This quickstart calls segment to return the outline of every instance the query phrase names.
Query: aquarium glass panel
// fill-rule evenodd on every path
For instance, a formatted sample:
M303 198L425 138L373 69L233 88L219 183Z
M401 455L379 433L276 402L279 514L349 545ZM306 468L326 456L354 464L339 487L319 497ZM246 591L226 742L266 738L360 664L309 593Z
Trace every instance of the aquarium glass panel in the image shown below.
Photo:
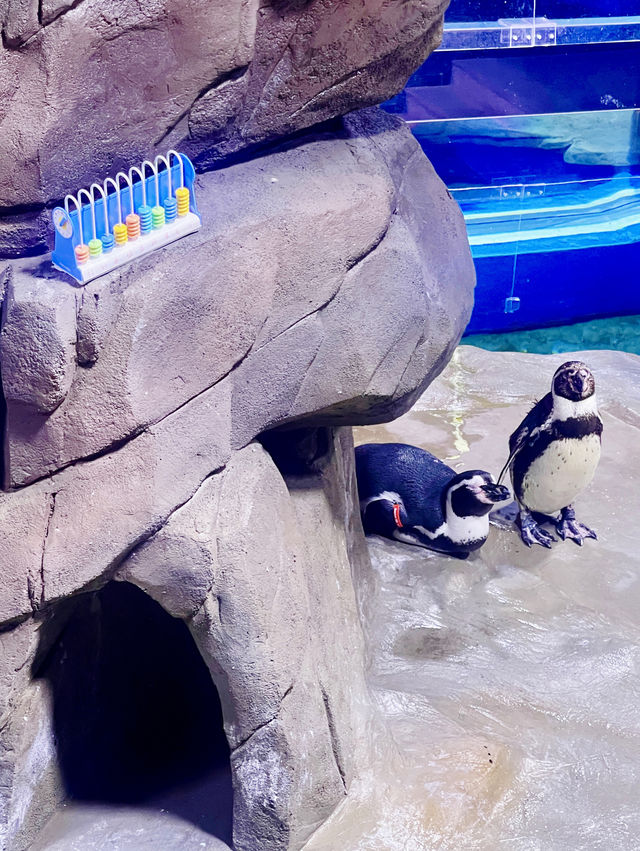
M435 52L411 78L404 91L386 106L397 112L410 121L541 114L603 110L618 110L640 107L640 42L614 44L585 45L527 50Z
M440 50L509 48L629 41L640 39L640 0L611 0L605 3L600 0L515 0L452 0L445 16L445 32Z
M535 12L535 0L452 0L444 17L447 22L473 22L497 20L501 18L514 18L533 17Z
M514 184L491 187L460 188L451 190L464 214L478 278L474 311L467 333L505 331L517 328L532 328L600 317L640 312L640 288L636 287L637 270L640 259L640 178L621 173L608 179Z
M453 0L446 16L443 44L410 79L405 90L386 104L387 109L402 116L463 211L477 274L474 311L466 333L501 333L640 313L640 288L636 284L640 258L640 40L640 0L604 3L563 0L506 1Z

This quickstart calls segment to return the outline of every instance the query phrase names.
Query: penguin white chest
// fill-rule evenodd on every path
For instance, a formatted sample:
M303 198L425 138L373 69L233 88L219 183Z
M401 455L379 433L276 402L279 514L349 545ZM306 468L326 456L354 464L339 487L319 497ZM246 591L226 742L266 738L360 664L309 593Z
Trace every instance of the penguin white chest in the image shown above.
M522 500L528 509L548 514L556 512L569 505L582 490L591 482L599 461L601 448L599 436L594 434L577 439L563 439L553 441L531 464L522 480Z

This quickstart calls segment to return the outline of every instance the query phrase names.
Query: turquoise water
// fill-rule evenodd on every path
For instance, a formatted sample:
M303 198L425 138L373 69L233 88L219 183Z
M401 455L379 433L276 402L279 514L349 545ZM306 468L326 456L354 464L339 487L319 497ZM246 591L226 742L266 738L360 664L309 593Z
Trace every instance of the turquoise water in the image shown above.
M640 315L599 319L567 325L495 334L479 334L466 336L462 342L492 351L515 351L545 354L572 351L603 349L613 349L640 355Z
M435 51L387 108L404 117L432 164L463 211L476 270L475 306L468 329L471 334L511 334L530 328L590 321L595 317L640 314L640 290L635 284L635 272L640 266L640 41L632 31L640 19L606 17L601 20L582 18L562 23L545 21L536 6L531 20L523 12L525 0L454 0L464 12L459 19L471 25L448 29L449 49ZM555 342L531 342L527 332L523 345L545 350ZM497 14L509 1L519 9L516 15ZM585 13L584 0L561 0ZM528 37L531 48L520 47L514 40ZM450 6L447 17L450 24L456 13ZM629 12L632 0L619 0ZM559 46L556 37L570 40Z

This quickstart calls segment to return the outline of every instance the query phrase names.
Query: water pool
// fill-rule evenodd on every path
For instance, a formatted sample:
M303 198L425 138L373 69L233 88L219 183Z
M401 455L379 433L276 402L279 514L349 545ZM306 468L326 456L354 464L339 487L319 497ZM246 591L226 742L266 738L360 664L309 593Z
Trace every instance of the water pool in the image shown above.
M558 45L525 49L512 47L514 37L547 38L551 21L532 20L450 24L445 29L445 46L465 38L474 48L438 50L412 77L403 93L386 106L406 119L422 147L460 205L466 222L477 275L475 305L467 334L504 333L616 316L640 314L640 289L637 285L640 250L640 43L640 18L616 19L618 43ZM601 18L566 21L565 31L555 22L554 38L571 38L590 29L607 38ZM508 31L509 40L505 49L481 49L494 28L502 41ZM533 336L537 346L553 346L557 331L544 343ZM625 350L636 351L637 345L625 337Z
M586 322L493 334L474 334L465 336L463 343L494 351L511 351L547 354L577 351L610 349L640 355L640 315L601 318Z
M620 176L609 180L500 187L496 189L453 189L465 217L477 275L475 308L466 333L478 333L533 328L600 317L640 313L640 288L636 285L640 260L640 179L630 176Z

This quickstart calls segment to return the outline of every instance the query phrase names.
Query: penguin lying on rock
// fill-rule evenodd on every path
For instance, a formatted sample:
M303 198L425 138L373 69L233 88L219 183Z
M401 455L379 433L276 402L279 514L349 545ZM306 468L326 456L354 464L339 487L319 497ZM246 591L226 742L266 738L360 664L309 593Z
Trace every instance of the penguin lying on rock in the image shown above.
M509 488L494 483L489 473L478 470L457 473L431 454L414 446L398 443L366 444L356 447L356 471L361 513L365 534L376 534L464 559L486 541L489 529L489 513L495 504L510 498Z
M602 422L597 409L594 377L586 365L578 360L563 363L554 374L551 391L533 407L509 439L510 455L498 479L500 483L506 471L510 470L514 493L519 507L519 522L522 540L529 547L536 543L549 548L555 539L552 534L540 527L541 522L552 522L562 539L570 538L581 546L585 538L598 538L593 530L576 520L572 503L576 497L592 480L600 457Z

